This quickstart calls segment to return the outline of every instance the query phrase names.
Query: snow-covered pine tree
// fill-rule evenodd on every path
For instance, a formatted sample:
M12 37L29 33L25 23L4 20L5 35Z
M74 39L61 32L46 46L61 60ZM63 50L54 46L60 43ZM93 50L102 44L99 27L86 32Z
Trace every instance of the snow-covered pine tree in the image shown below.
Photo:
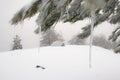
M113 41L111 42L116 42L114 41L119 42L118 43L116 47L115 45L114 52L119 53L120 53L120 37L117 36L120 36L120 25L112 32L112 34L109 38L109 40ZM118 40L119 41L117 41L117 40Z
M120 53L120 44L119 44L115 47L114 52L119 53Z
M93 45L102 47L106 49L114 49L115 43L110 42L112 41L107 40L105 36L103 35L99 35L101 36L94 36L93 43Z
M90 14L90 12L89 10L85 8L85 1L87 0L33 0L32 3L24 7L19 11L15 14L11 21L11 23L16 25L17 24L22 21L24 21L24 19L29 18L33 16L37 13L39 14L39 15L36 22L41 27L41 31L46 32L48 29L59 21L68 22L74 23L80 20L82 20L86 18L89 18ZM95 25L98 25L104 22L105 21L107 21L112 24L119 24L120 22L120 0L104 0L106 4L105 5L104 7L100 9L96 9L95 13L96 17L96 22L95 20L94 24L95 22L94 27L98 27ZM83 38L84 38L88 37L91 33L90 29L91 25L92 24L90 24L81 29L83 30L82 33L79 34L78 37ZM113 35L113 37L112 36L111 41L113 38L114 37L116 37L116 39L120 36L120 31L118 31L120 28L117 28L114 32L116 33L112 33ZM92 0L90 1L94 1L96 0ZM113 40L113 41L117 41L115 40Z
M13 41L13 45L12 50L22 49L23 48L21 44L21 40L19 36L17 35L16 35Z
M59 34L54 31L56 30L50 29L46 31L47 32L42 35L42 40L40 42L40 46L48 46L52 45L55 41L59 41L63 42L63 40L61 36L60 34L59 36ZM61 45L57 45L55 46L59 46Z
M86 39L81 39L76 36L75 36L70 40L69 39L68 44L73 45L85 45L86 43Z

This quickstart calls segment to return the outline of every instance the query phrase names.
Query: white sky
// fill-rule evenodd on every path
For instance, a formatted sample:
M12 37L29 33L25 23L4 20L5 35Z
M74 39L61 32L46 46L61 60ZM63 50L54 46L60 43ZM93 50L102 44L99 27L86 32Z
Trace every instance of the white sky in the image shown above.
M0 51L6 51L11 49L12 45L13 38L14 38L17 33L22 39L22 42L23 48L31 48L38 47L39 45L39 36L35 34L34 35L34 30L35 30L37 26L35 22L37 16L34 16L36 17L29 19L31 20L24 20L26 21L22 24L15 26L10 25L9 20L10 22L10 20L16 12L26 4L27 4L32 0L9 0L11 1L7 0L2 0L0 4L0 39L1 37L0 42ZM60 23L56 25L56 29L58 32L58 33L62 34L65 40L67 41L73 37L71 36L73 36L80 32L80 27L87 25L87 21L82 22L80 21L74 24L67 23L63 24L64 23ZM111 28L111 25L107 23L102 23L104 24L100 25L101 27L94 32L96 33L100 33L100 34L104 32L105 35L111 34L110 33L113 28L112 26Z

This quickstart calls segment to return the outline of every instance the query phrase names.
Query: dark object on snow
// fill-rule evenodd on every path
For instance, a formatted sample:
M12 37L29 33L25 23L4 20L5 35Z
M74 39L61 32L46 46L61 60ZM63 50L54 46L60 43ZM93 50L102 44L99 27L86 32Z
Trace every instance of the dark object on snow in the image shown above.
M36 69L37 68L45 69L45 67L38 65L36 65Z
M39 64L38 66L37 64L36 68L40 68Z

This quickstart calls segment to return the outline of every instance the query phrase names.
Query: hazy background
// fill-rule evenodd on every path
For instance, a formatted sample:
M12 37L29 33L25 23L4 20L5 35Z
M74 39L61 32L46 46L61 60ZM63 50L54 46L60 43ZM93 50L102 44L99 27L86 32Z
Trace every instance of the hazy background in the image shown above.
M12 47L13 41L13 37L14 39L15 35L19 35L21 37L22 41L21 43L22 43L23 48L34 48L39 46L39 36L34 33L34 31L37 27L36 23L35 22L37 15L29 20L25 20L25 22L16 26L9 25L11 24L9 22L10 20L17 11L25 5L29 3L32 0L9 0L11 1L7 0L2 0L0 3L0 52L3 51L7 51L11 49ZM83 26L87 25L89 21L87 20L83 20L85 21L80 21L76 23L73 24L67 23L64 24L61 22L57 24L55 29L58 33L62 35L65 40L65 42L69 41L73 36L77 34L82 30L79 29ZM98 36L99 34L103 34L107 37L109 36L112 31L114 27L111 27L114 25L109 24L106 22L102 24L96 29L95 28L94 34Z

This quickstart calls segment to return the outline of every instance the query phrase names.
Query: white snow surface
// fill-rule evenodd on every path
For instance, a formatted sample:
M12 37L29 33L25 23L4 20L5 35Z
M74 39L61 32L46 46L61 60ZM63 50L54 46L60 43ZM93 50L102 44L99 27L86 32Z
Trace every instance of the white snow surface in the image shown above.
M38 48L25 50L19 50L0 53L0 80L120 80L120 55L118 54L116 54L111 51L98 47L93 46L92 53L92 68L89 68L89 46L66 46L64 47L43 47L38 50ZM44 70L40 68L36 68L36 65L39 65L45 67L45 69Z

